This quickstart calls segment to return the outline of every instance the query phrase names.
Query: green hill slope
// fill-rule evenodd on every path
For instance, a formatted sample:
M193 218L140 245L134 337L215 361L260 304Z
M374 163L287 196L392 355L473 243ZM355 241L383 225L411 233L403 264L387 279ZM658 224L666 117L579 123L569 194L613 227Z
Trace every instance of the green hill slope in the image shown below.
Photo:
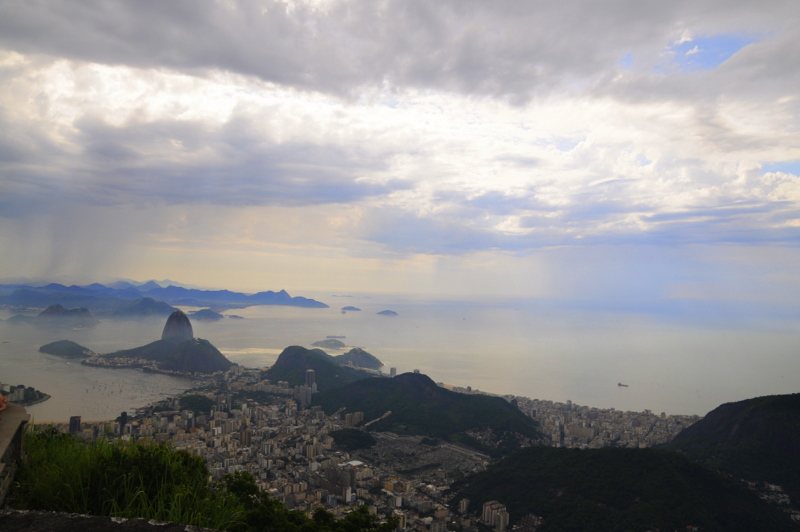
M797 530L787 515L769 506L738 482L720 475L676 453L649 449L624 449L610 448L587 450L541 447L525 449L454 485L455 499L469 498L473 510L481 508L484 502L496 500L507 506L512 524L528 513L534 513L544 519L540 532L585 530L622 531L641 530L686 530L689 525L704 531L748 532L759 530L781 531Z
M305 383L306 370L311 369L315 370L315 381L320 392L343 386L356 381L372 377L369 373L352 368L339 366L330 355L319 349L307 349L301 346L289 346L280 355L273 366L267 371L265 376L273 382L286 381L293 386L301 385Z
M372 430L437 437L462 442L487 452L507 452L518 447L521 439L513 434L518 434L525 438L538 439L539 435L534 421L502 398L483 395L466 395L450 391L438 386L424 374L405 373L392 379L381 378L359 381L342 388L330 390L315 397L312 404L320 404L327 413L331 413L345 406L349 412L364 411L366 421L374 420L391 410L391 415L371 426ZM480 442L464 433L471 430L486 431L490 432L485 441Z
M800 495L800 394L761 397L722 405L712 411L701 420L685 429L670 443L662 447L682 452L691 458L708 466L751 481L767 481L778 484L796 498Z

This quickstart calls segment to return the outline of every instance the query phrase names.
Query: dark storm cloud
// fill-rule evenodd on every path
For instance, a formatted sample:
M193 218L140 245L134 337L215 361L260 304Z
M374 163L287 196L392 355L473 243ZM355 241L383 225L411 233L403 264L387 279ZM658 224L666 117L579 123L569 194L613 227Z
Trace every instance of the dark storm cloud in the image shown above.
M0 86L9 87L0 101L0 216L17 217L44 212L57 203L78 209L84 206L213 204L226 206L352 204L368 213L355 230L357 237L386 244L387 249L446 254L495 249L519 252L546 246L581 244L761 242L797 243L796 215L777 184L736 185L746 175L730 170L740 162L795 160L800 55L796 0L770 2L767 9L751 1L728 0L649 2L634 0L541 2L449 0L338 1L325 5L271 1L9 0L0 3L0 49L24 54L1 63ZM673 56L676 41L700 32L709 37L747 32L748 44L712 69L685 73ZM565 128L545 111L551 101L567 115L573 105L591 116L565 117ZM118 111L117 95L136 108ZM206 115L191 108L220 104ZM164 95L167 105L141 103ZM105 69L91 63L138 68ZM217 92L204 93L201 86L215 85ZM383 105L394 98L401 106Z
M769 10L754 10L751 1L705 1L643 2L628 0L602 2L430 1L332 2L319 8L302 2L291 4L274 1L213 2L138 0L116 1L12 0L0 5L0 46L25 53L39 53L107 64L187 70L217 69L256 76L264 80L302 88L346 94L359 87L388 81L393 86L430 88L510 98L513 103L554 88L568 88L603 81L622 57L631 54L639 61L653 61L683 29L717 32L772 31L775 21L789 21L797 17L795 1L771 2ZM754 74L786 76L772 56L760 64L751 58L735 68L751 68ZM631 91L640 83L650 83L646 77L633 81Z
M56 148L31 132L27 141L46 145L47 157L42 157L43 150L28 151L19 147L19 139L0 134L0 153L12 154L0 162L4 177L0 183L3 199L0 203L0 216L15 216L46 208L53 202L96 205L149 204L284 205L308 205L349 202L406 188L409 184L397 179L379 183L360 179L363 174L381 170L386 166L382 158L352 149L298 142L270 143L248 131L246 120L218 128L191 122L160 121L113 126L96 117L86 116L76 121L71 143L81 148L75 152Z

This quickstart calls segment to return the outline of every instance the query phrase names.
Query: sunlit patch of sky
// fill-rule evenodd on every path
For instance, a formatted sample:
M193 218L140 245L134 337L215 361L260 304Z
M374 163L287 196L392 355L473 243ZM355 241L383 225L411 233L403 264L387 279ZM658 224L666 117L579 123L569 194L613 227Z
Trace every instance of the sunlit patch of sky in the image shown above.
M780 172L800 176L800 159L795 161L764 164L761 170L765 173L770 172Z
M671 58L671 66L676 66L686 72L714 69L729 59L747 45L757 41L756 36L737 34L723 34L711 36L702 36L681 40L672 44L669 48L669 54ZM666 64L660 67L665 68Z
M629 53L624 56L617 62L618 66L624 70L629 70L633 67L634 57L632 53Z

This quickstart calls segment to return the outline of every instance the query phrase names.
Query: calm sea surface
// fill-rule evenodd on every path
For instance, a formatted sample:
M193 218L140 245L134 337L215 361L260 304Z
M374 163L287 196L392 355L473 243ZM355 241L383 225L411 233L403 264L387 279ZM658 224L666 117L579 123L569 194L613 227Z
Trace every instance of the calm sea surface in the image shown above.
M207 322L193 321L195 336L212 341L231 361L250 367L270 366L287 345L309 345L330 335L345 336L344 343L364 348L382 360L386 371L395 366L400 373L417 369L438 381L483 390L606 408L702 415L720 404L756 396L800 392L800 326L797 319L718 316L711 312L638 313L572 309L535 302L447 302L385 296L332 297L328 294L303 294L329 303L330 309L263 306L225 311L246 318ZM190 380L126 370L99 369L38 352L40 345L67 338L100 353L139 346L159 338L165 319L137 321L103 321L94 329L77 331L0 323L0 383L29 385L53 396L49 401L27 408L37 421L66 421L70 415L80 415L86 420L113 419L120 413L192 387ZM375 314L388 308L399 314L388 318ZM341 313L340 307L354 305L362 311ZM13 313L0 310L0 318L6 319Z

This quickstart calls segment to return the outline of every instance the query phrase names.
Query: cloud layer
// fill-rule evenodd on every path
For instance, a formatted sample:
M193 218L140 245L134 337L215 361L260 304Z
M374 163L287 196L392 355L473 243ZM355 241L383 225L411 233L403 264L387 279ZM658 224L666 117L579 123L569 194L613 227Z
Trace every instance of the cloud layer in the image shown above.
M687 249L691 247L796 247L800 238L800 182L796 171L800 117L800 42L796 2L668 2L644 6L641 2L361 2L349 1L69 2L7 1L0 6L0 213L2 246L17 249L24 242L35 244L2 259L8 275L20 275L42 262L36 274L64 273L93 264L120 267L102 255L112 248L125 257L151 253L162 261L199 246L234 253L280 251L294 257L290 270L309 256L322 256L372 270L384 259L426 271L426 256L454 267L450 257L473 264L492 254L523 262L506 268L519 274L534 255L561 248ZM53 250L67 242L93 259L67 268Z

